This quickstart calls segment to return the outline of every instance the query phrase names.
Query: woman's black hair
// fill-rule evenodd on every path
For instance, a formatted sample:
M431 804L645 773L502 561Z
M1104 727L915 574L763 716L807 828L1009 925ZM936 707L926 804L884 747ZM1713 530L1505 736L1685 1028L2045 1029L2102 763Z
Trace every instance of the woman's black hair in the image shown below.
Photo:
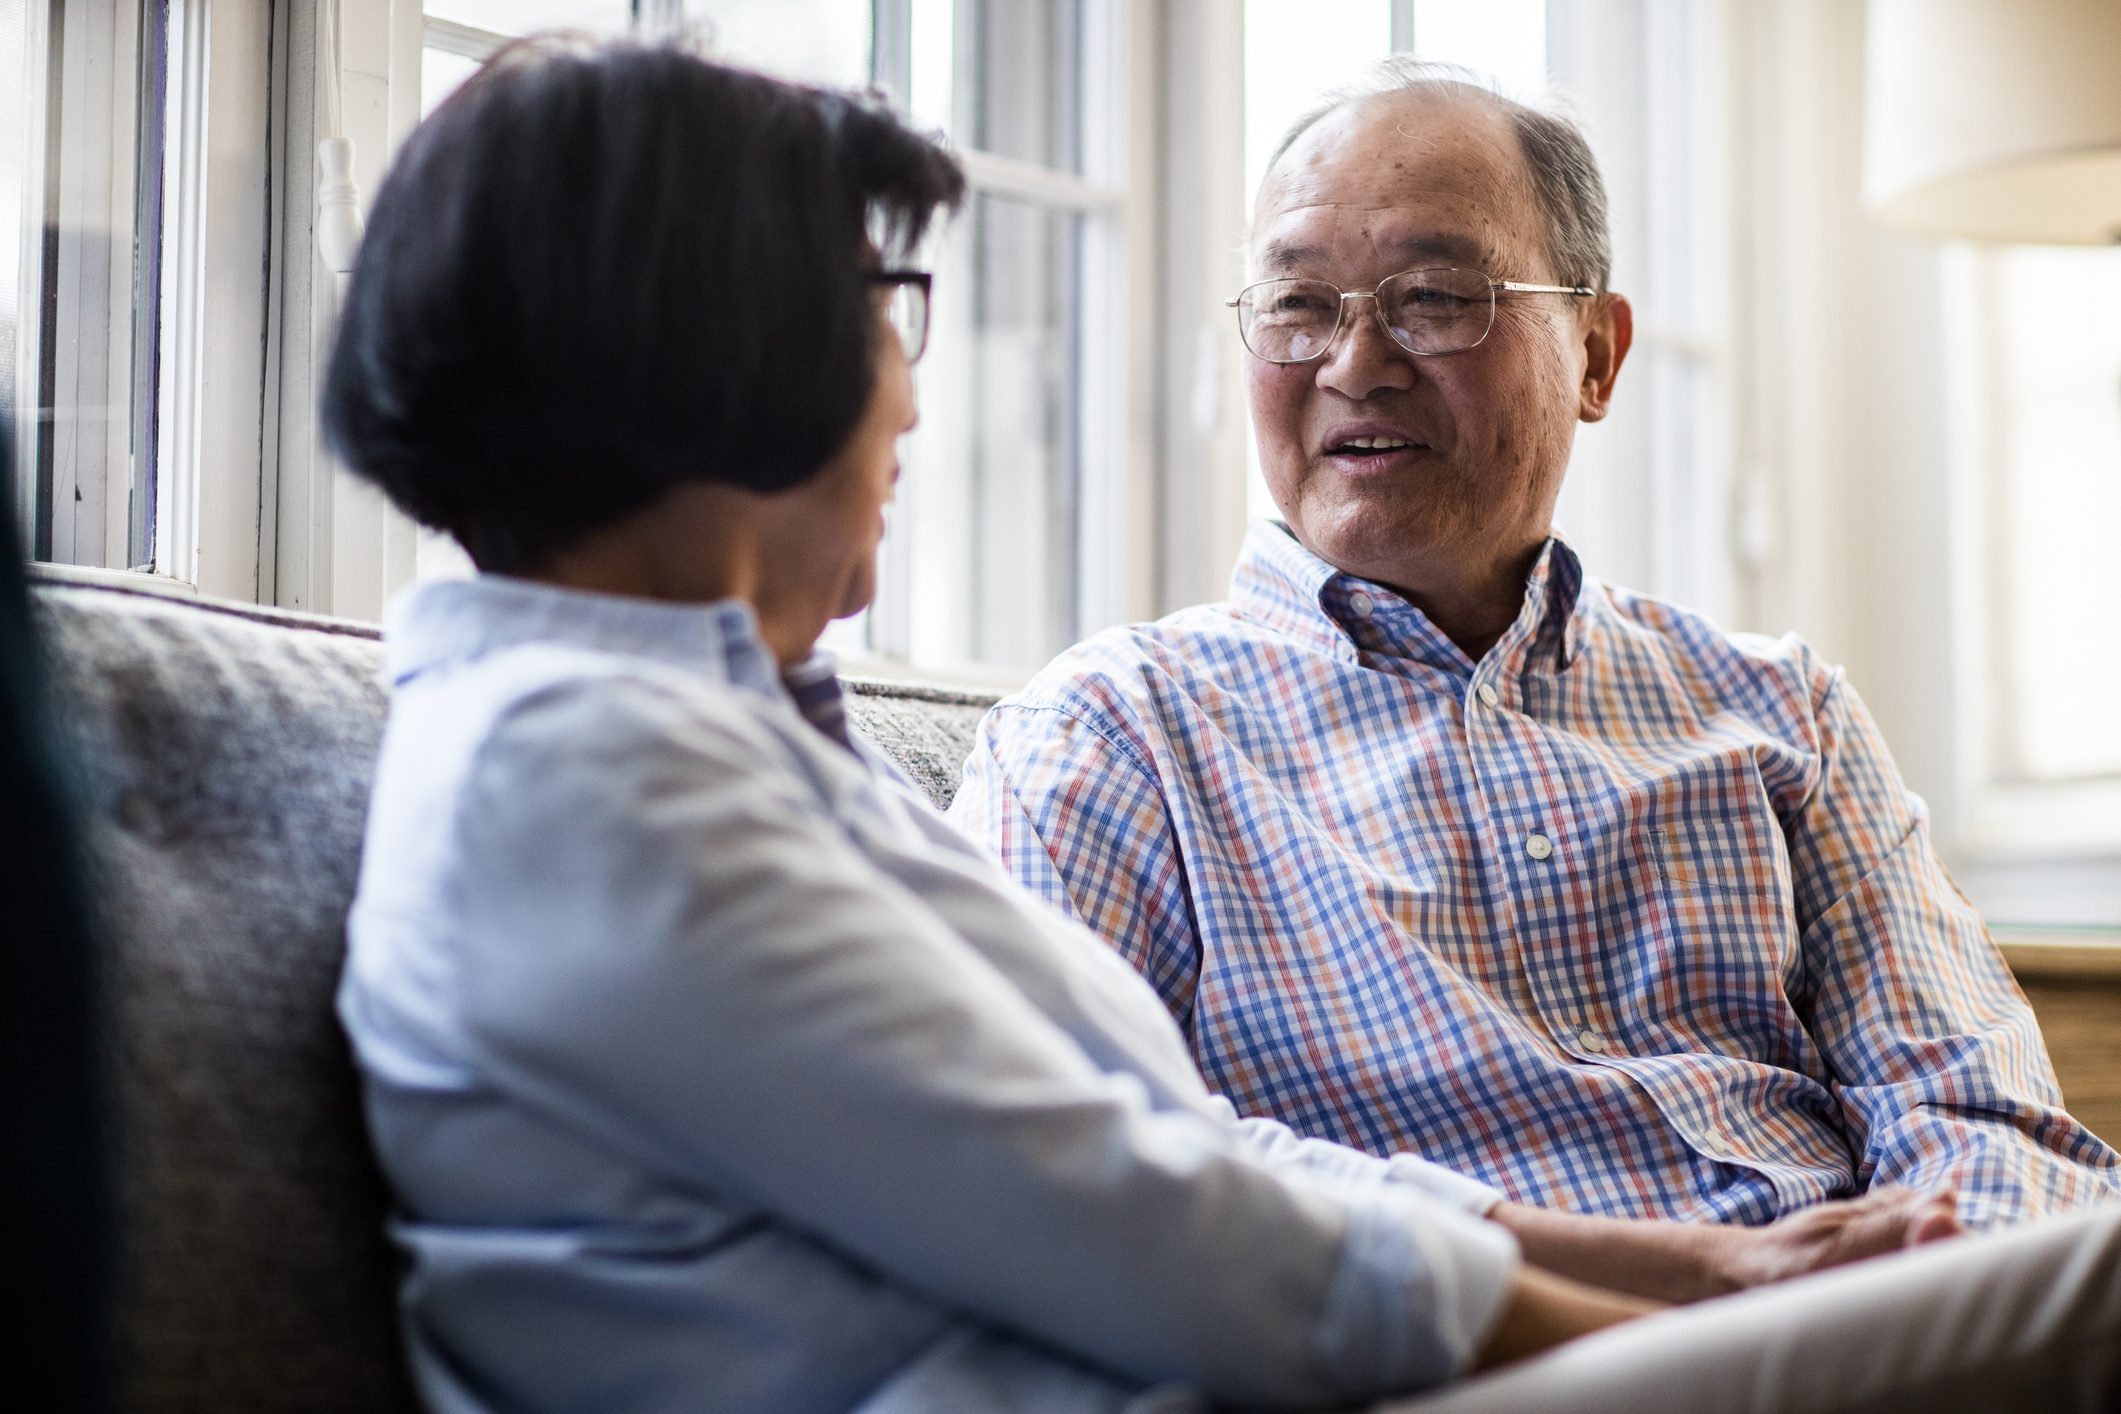
M795 486L817 473L852 434L872 395L878 322L869 271L915 246L937 210L961 199L964 178L951 157L865 96L805 87L712 62L683 46L542 38L506 48L412 133L378 192L348 289L322 396L322 427L331 450L417 521L456 536L482 569L518 574L686 482L721 482L766 492Z

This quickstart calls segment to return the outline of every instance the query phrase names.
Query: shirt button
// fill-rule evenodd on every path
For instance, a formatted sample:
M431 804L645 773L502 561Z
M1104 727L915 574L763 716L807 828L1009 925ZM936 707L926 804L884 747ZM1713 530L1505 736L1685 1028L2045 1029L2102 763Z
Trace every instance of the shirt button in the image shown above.
M1366 593L1358 591L1351 595L1350 604L1351 609L1358 617L1368 619L1374 611L1375 603L1374 599Z
M1607 1047L1606 1041L1599 1034L1587 1029L1578 1031L1576 1039L1582 1049L1589 1052L1598 1053L1605 1051Z
M1554 843L1542 833L1534 832L1527 836L1524 845L1525 853L1535 860L1546 860L1554 853Z
M1492 685L1487 683L1481 683L1477 689L1477 695L1480 701L1489 708L1496 708L1500 702L1500 695Z

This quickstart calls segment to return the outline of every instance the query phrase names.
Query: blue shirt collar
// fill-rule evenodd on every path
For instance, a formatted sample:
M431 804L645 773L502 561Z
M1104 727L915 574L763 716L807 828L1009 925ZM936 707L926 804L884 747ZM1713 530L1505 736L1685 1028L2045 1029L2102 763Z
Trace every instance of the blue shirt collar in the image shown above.
M733 598L706 603L682 603L564 588L505 576L486 575L414 585L394 598L384 617L386 672L394 687L430 670L524 644L556 644L659 661L741 690L790 699L811 723L844 745L847 741L845 711L832 656L819 650L784 673L762 639L754 611L747 601Z
M1460 675L1468 674L1473 666L1461 650L1416 607L1391 588L1338 570L1305 548L1282 521L1260 520L1250 525L1231 579L1230 604L1237 613L1337 657L1358 662L1363 651L1414 660ZM1566 668L1580 652L1589 599L1579 557L1560 535L1551 535L1527 579L1525 608L1497 648L1519 642L1552 652L1557 670Z

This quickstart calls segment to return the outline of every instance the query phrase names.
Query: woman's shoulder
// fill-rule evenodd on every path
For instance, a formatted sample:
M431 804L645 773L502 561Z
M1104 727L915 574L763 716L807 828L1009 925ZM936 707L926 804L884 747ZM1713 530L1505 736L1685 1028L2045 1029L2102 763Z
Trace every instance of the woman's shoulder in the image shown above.
M587 815L623 814L645 794L658 793L677 780L700 786L719 779L759 777L790 769L795 755L774 699L674 664L564 644L534 644L488 653L400 685L378 776L426 778L414 789L424 794L438 787L473 797L506 796L520 811L552 809Z
M587 769L605 772L622 759L646 763L684 759L697 767L714 762L739 771L760 768L784 752L782 705L769 696L708 677L680 665L563 645L509 651L475 667L474 712L485 724L475 752L483 761L516 761L545 770Z

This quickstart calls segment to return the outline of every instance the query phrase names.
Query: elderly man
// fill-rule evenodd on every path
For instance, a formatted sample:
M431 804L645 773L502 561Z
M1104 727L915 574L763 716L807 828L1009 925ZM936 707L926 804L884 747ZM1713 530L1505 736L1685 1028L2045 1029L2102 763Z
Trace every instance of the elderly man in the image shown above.
M1956 1196L1970 1227L2057 1211L2113 1196L2121 1159L2065 1112L2035 1022L1973 911L1933 855L1921 802L1906 791L1854 687L1801 641L1728 634L1686 609L1599 582L1550 527L1576 424L1604 417L1632 337L1628 302L1610 291L1603 189L1586 143L1569 124L1419 67L1395 63L1291 132L1260 190L1240 316L1254 424L1269 485L1286 522L1253 527L1224 602L1104 633L1065 655L988 717L953 815L996 847L1021 879L1110 939L1161 991L1210 1081L1244 1108L1377 1153L1416 1152L1525 1203L1583 1213L1760 1224L1821 1200L1891 1186Z

